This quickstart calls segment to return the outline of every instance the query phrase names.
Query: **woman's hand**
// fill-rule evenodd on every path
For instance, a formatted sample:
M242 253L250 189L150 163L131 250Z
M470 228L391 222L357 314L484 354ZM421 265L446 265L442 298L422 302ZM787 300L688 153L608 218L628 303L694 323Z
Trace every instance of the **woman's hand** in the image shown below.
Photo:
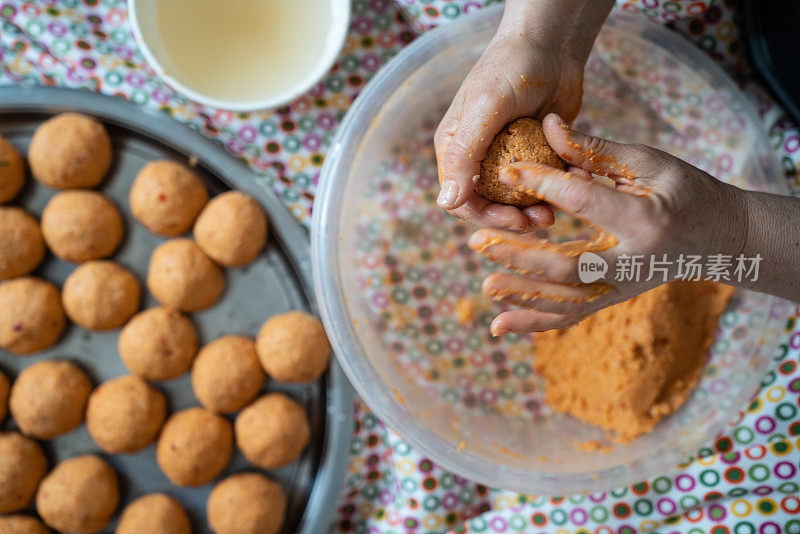
M678 260L679 256L700 255L704 261L717 254L729 256L734 260L746 250L749 227L749 193L719 181L706 173L670 155L646 146L619 144L571 131L559 116L552 114L543 119L543 129L548 142L570 165L580 168L581 172L562 172L543 165L522 162L512 164L501 171L501 179L510 186L532 194L595 227L597 233L595 239L557 245L529 234L523 235L496 229L481 229L471 236L470 247L519 274L495 273L484 279L483 290L488 296L525 308L501 313L492 323L491 332L496 335L512 332L526 332L568 327L604 307L623 301L665 282L681 277L689 267ZM579 274L579 257L582 252L593 252L609 266L604 278L593 283L583 283ZM589 173L611 177L615 187L609 187L592 178ZM641 266L638 278L629 259L640 258ZM624 276L619 276L620 265L629 266Z
M503 18L496 34L479 60L466 78L436 132L435 145L442 187L438 199L439 205L454 215L479 225L520 231L552 224L553 215L549 205L540 204L521 210L511 206L494 203L478 195L474 189L473 179L480 171L480 164L491 142L504 125L521 116L543 117L549 112L556 112L570 121L577 115L581 104L584 66L594 39L612 4L610 0L564 0L557 2L522 0L507 0Z

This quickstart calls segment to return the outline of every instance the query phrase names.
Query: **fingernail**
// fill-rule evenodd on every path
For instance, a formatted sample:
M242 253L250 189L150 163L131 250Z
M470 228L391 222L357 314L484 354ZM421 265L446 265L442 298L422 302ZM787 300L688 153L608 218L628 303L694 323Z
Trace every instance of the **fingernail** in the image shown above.
M437 199L437 204L444 209L452 209L458 197L459 191L459 186L454 180L448 179L442 183L440 192Z
M492 324L490 327L490 332L493 337L498 337L507 333L507 330L499 326Z

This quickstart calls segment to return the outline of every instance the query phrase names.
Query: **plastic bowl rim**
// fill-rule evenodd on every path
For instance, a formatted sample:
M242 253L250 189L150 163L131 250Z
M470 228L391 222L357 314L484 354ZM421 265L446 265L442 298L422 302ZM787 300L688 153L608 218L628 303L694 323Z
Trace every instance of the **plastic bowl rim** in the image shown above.
M549 495L583 492L605 491L621 484L609 485L603 482L605 475L617 478L619 466L583 473L532 471L495 463L491 464L491 475L487 479L486 459L470 454L468 448L460 453L455 445L420 420L388 392L372 397L368 381L386 385L366 354L352 323L339 273L338 233L340 229L338 214L341 208L346 182L336 177L346 176L345 148L349 147L351 156L356 154L359 146L374 119L381 113L383 103L413 74L437 54L428 49L429 43L449 40L462 34L464 29L498 18L504 6L496 5L433 30L418 38L402 50L370 80L353 105L335 135L321 172L312 221L311 251L314 286L321 315L342 368L359 395L388 426L396 431L422 455L430 458L443 468L475 481L508 490ZM734 83L711 58L698 54L690 42L681 39L678 49L669 52L689 51L692 57L735 92L745 106L744 112L761 125L758 116ZM630 477L629 484L635 483L651 475L676 473L679 464L706 444L704 440L696 439L659 456L660 463L669 458L669 466L649 475ZM721 432L729 421L719 416L705 433L709 435ZM765 344L762 332L758 351L769 351L778 346L778 340ZM632 458L632 463L652 463L654 454ZM780 320L766 316L764 328ZM616 16L632 20L631 14L615 11ZM637 20L639 24L663 29L652 22ZM764 356L759 373L765 372L768 362ZM769 303L772 309L777 299L770 296Z

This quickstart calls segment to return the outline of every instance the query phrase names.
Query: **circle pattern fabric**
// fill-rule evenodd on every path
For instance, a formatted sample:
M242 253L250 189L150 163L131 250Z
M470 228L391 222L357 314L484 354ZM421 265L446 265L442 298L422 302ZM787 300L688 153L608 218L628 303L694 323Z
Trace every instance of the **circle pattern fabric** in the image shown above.
M419 454L357 401L348 476L333 526L336 532L378 533L439 532L533 533L537 532L619 534L635 532L741 534L800 533L800 308L775 310L786 319L781 345L758 393L725 433L686 463L677 475L658 477L607 493L549 498L517 494L484 487L443 470ZM249 113L236 113L209 108L187 100L162 83L146 63L133 41L123 0L66 0L41 2L12 0L0 3L0 54L3 64L0 83L41 84L83 88L118 96L168 114L224 145L229 152L246 160L304 225L308 225L321 166L333 134L356 95L373 74L417 34L495 2L484 0L354 0L350 33L335 67L309 93L278 109ZM620 8L654 18L683 34L719 62L757 103L794 195L800 191L797 172L800 159L800 133L784 114L752 80L735 24L734 1L620 0ZM529 371L522 368L508 370L523 376Z

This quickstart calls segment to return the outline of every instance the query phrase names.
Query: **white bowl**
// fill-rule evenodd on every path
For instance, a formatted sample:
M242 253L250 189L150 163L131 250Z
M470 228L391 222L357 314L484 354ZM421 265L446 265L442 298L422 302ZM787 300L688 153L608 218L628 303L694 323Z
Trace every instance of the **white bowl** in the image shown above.
M709 443L745 408L771 360L782 330L779 298L738 290L719 323L719 333L700 384L682 408L649 433L607 452L579 450L574 441L606 440L603 430L550 410L531 365L533 347L529 338L513 334L491 340L487 326L497 309L480 310L477 323L461 326L456 319L456 302L466 294L478 299L482 278L497 268L465 246L471 227L448 216L434 204L439 185L431 140L437 123L496 28L501 13L498 7L467 16L419 38L394 58L364 88L339 129L324 163L314 209L312 249L315 289L324 321L339 361L359 393L377 415L427 457L454 473L488 485L528 493L563 495L625 486L668 471ZM732 81L704 53L676 33L642 18L615 13L603 27L587 67L584 104L575 125L596 135L657 146L706 169L720 179L751 189L782 191L783 178L756 113Z
M204 94L202 89L190 85L169 73L175 69L170 68L171 62L162 40L158 32L156 10L159 0L128 0L128 15L135 38L143 54L150 65L166 83L189 99L213 107L236 111L252 111L276 107L292 100L306 92L325 75L334 63L343 45L349 27L350 9L350 0L330 0L331 17L323 53L316 59L313 68L300 77L286 89L273 94L265 94L257 99L247 100L227 100ZM253 54L260 53L254 49ZM280 76L280 71L274 74Z

